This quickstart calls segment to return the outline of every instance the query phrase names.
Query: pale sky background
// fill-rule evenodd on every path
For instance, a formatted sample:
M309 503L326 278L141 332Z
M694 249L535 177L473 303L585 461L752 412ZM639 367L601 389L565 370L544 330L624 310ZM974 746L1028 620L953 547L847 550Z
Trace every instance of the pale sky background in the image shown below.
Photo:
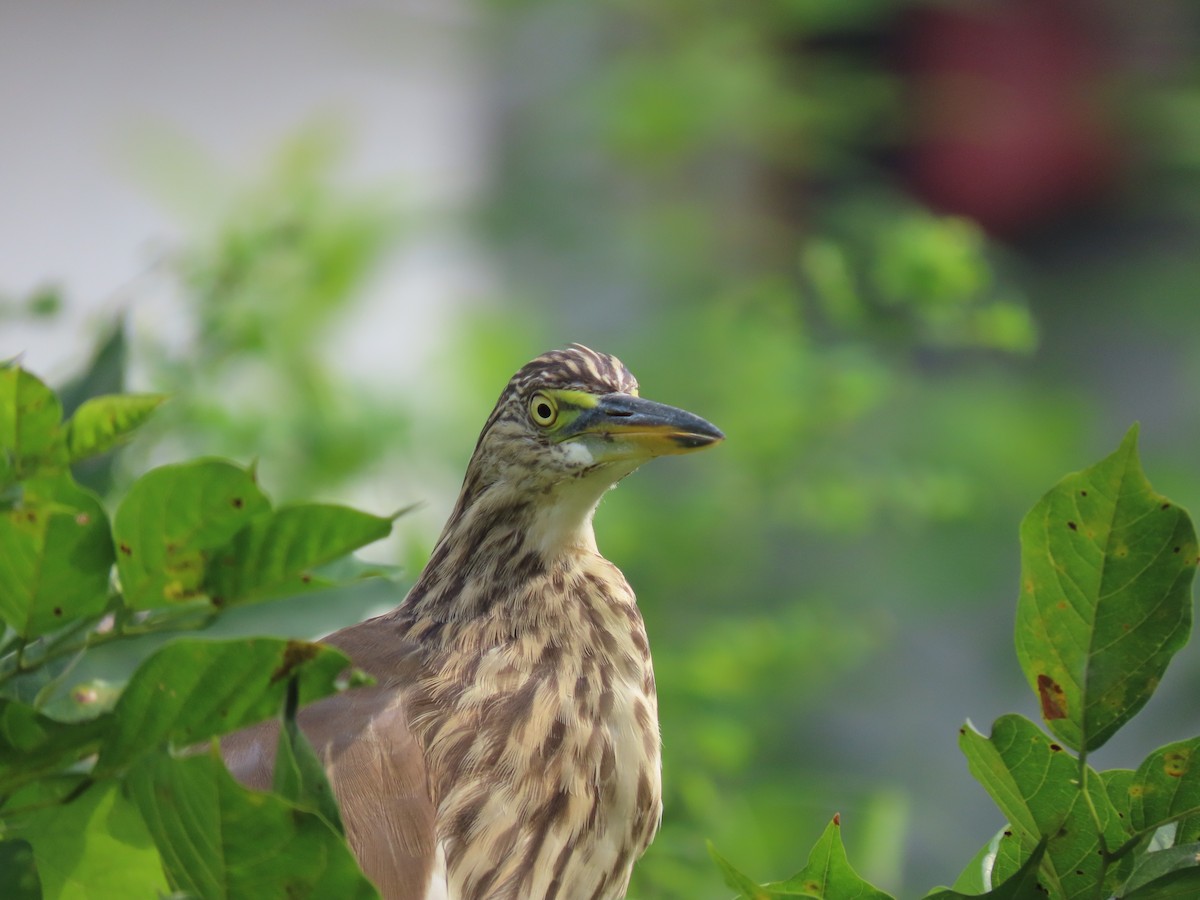
M176 325L170 298L152 278L156 258L219 211L219 201L192 185L151 186L145 175L146 135L173 133L193 143L235 179L252 181L287 137L318 118L333 119L346 134L347 154L340 171L350 183L393 188L411 210L438 217L468 206L487 179L486 73L475 47L479 27L463 0L342 0L338 3L290 0L190 4L160 0L0 0L0 297L21 298L45 283L62 287L67 313L55 327L0 324L0 359L22 354L26 366L56 384L85 362L96 332L116 309L132 308L134 326L170 331ZM386 265L345 332L332 338L331 351L349 370L374 377L410 375L429 347L396 352L394 334L436 335L447 313L487 288L487 264L464 236L449 226L422 234Z

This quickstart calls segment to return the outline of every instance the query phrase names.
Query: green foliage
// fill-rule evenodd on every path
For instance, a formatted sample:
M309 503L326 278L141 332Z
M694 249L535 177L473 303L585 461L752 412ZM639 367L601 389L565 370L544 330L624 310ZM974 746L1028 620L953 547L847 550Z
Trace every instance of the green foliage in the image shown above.
M43 470L61 471L67 460L67 444L61 427L62 409L57 397L35 377L15 365L7 364L0 371L0 394L5 402L0 409L0 443L5 449L2 472L8 484L14 479L29 478Z
M1195 572L1197 550L1195 532L1186 513L1152 489L1139 468L1135 449L1136 429L1131 430L1116 453L1086 471L1067 477L1032 510L1022 524L1022 588L1017 608L1016 641L1018 658L1031 687L1039 694L1043 716L1053 732L1075 750L1098 748L1148 701L1173 655L1185 644L1192 620L1191 585Z
M79 616L97 615L106 605L106 594L113 554L108 521L98 498L68 481L58 478L35 477L18 483L22 494L21 502L0 514L0 538L7 550L0 562L0 616L22 638L36 638L68 622L72 611Z
M809 897L818 900L887 900L887 895L871 886L857 875L848 862L840 834L840 818L835 816L813 849L806 865L800 872L784 881L758 887L726 861L710 846L710 852L724 873L727 884L749 900L771 900L783 897Z
M1200 836L1200 818L1192 812L1200 808L1200 768L1195 767L1200 761L1196 755L1200 747L1200 737L1166 745L1146 758L1128 781L1122 778L1120 786L1128 799L1128 813L1132 827L1140 831L1153 827L1156 822L1175 821L1177 825L1177 843L1195 842ZM1110 791L1116 800L1122 799L1110 782Z
M114 537L118 551L118 571L127 601L136 610L194 599L207 592L208 568L221 554L219 550L252 522L269 511L269 503L257 486L253 472L218 460L203 460L155 469L136 481L118 508L114 520Z
M1007 823L1000 835L973 860L960 883L974 887L996 886L989 894L937 891L931 897L985 896L1063 900L1103 900L1111 895L1143 899L1193 896L1200 881L1200 738L1173 743L1152 752L1136 770L1096 771L1087 756L1144 706L1175 651L1185 643L1190 627L1191 588L1197 562L1195 533L1188 513L1152 489L1138 462L1134 427L1116 452L1088 469L1065 477L1031 510L1022 527L1022 588L1018 605L1016 641L1018 659L1041 705L1042 718L1061 744L1021 715L1003 715L985 738L968 723L960 732L960 746L971 772L995 802ZM786 882L759 886L714 853L728 884L748 900L797 895L841 900L863 896L886 896L851 877L839 839L831 850L828 829L803 872ZM834 875L847 880L834 887Z
M60 400L38 378L12 364L0 369L0 669L0 894L18 898L141 896L179 891L206 898L324 896L377 897L346 846L328 783L294 723L296 707L349 685L346 656L320 644L272 638L218 640L176 637L144 660L124 686L94 681L69 686L70 671L98 648L151 634L169 636L209 625L227 609L336 584L327 565L388 534L393 521L342 507L309 504L273 509L250 470L208 458L152 470L132 485L111 522L101 499L75 481L72 466L124 443L160 404L158 395L114 395L85 400L64 423ZM250 792L231 778L214 750L202 752L214 738L282 711L285 758L279 796Z
M98 896L132 896L170 893L150 829L120 782L110 779L90 786L80 775L44 779L9 796L3 812L6 833L16 834L31 846L34 871L41 884L41 897L75 900Z
M296 897L377 898L378 894L360 872L348 847L323 818L278 796L247 791L232 778L216 753L177 759L160 752L130 771L129 790L162 855L168 878L174 887L204 898Z
M1114 865L1107 857L1107 848L1118 848L1127 837L1124 824L1110 801L1098 774L1067 753L1060 745L1051 742L1037 726L1020 716L1010 715L997 720L988 739L967 725L961 732L960 745L971 771L996 802L1010 824L1001 838L992 868L992 879L998 884L1013 875L1043 838L1048 840L1041 870L1043 883L1052 896L1069 898L1097 896L1097 886L1102 886L1106 897L1128 872L1127 858Z
M12 900L41 900L42 891L36 868L31 845L26 840L0 840L0 894Z
M101 773L126 767L138 761L139 756L163 744L184 748L269 717L281 708L289 682L295 680L303 698L309 701L329 693L348 661L338 652L320 645L274 639L251 639L232 641L180 639L167 644L140 665L113 708L112 717L116 720L106 733L97 764ZM160 697L164 683L172 687L167 697Z
M118 509L114 524L118 571L129 603L139 609L187 601L204 593L215 606L237 605L327 586L312 571L390 533L391 520L332 505L309 505L285 507L272 511L252 472L220 460L198 460L154 469L134 484Z
M301 806L317 814L333 829L344 836L345 830L337 803L323 766L315 751L299 729L295 716L300 703L300 694L295 680L289 680L283 725L280 731L273 776L273 790L294 805Z
M728 886L739 893L736 900L784 900L791 897L809 898L813 900L892 900L889 895L875 888L859 876L849 864L841 838L840 817L835 816L814 847L804 868L788 880L759 885L722 857L710 843L709 852L720 869ZM1038 887L1038 872L1044 856L1044 841L1033 850L1017 872L994 890L965 893L950 889L936 889L925 896L927 900L964 900L968 897L985 897L994 900L1030 900L1042 896Z

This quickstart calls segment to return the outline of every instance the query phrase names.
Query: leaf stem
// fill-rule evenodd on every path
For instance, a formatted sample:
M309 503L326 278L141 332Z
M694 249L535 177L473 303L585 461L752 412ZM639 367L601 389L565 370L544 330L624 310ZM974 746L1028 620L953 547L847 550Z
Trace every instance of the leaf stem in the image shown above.
M1079 783L1083 798L1092 820L1100 850L1101 864L1097 885L1104 885L1108 868L1118 857L1109 850L1105 833L1105 826L1101 819L1090 792L1089 776L1090 768L1087 763L1088 754L1086 748L1081 748L1079 756Z
M151 610L142 621L134 621L129 609L121 605L118 600L101 614L74 622L44 642L21 639L15 653L15 661L8 664L7 670L0 672L0 686L18 676L27 674L61 657L84 652L115 640L170 631L187 631L204 629L213 621L215 614L209 605ZM96 631L96 626L108 615L114 615L113 627L105 631ZM40 643L39 651L32 659L27 651ZM76 639L80 632L87 632L81 640ZM6 664L0 659L0 668Z
M1083 798L1093 822L1102 853L1107 857L1109 852L1106 843L1104 832L1104 825L1100 819L1099 813L1091 796L1088 776L1090 771L1087 761L1088 755L1086 749L1082 749L1078 757L1079 771L1079 783Z

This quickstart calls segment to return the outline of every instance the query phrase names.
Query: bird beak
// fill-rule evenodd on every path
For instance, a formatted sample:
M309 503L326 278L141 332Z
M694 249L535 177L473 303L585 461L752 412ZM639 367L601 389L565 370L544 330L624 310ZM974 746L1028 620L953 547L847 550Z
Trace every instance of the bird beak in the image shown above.
M708 421L685 410L622 393L613 393L599 397L596 405L582 411L565 431L564 439L588 437L613 446L599 448L604 457L617 458L631 455L650 457L689 452L711 446L724 439L724 434Z

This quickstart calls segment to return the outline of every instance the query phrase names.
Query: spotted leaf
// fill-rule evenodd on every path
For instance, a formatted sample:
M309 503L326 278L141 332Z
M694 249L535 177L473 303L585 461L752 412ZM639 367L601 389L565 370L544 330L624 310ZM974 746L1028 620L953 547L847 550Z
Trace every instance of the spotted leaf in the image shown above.
M1196 535L1187 512L1151 488L1136 455L1136 427L1130 430L1117 451L1091 468L1066 476L1028 513L1021 526L1021 585L1015 635L1018 658L1029 684L1037 694L1044 720L1052 732L1072 749L1090 751L1101 745L1148 701L1173 655L1184 645L1191 627L1191 587L1196 567Z
M1087 797L1079 784L1080 762L1061 745L1051 741L1034 723L1016 714L998 718L988 738L968 724L960 730L960 745L973 776L983 785L1009 823L998 843L992 881L998 884L1016 875L1044 841L1046 846L1039 877L1052 896L1070 900L1094 897L1097 884L1115 888L1124 872L1122 865L1110 865L1101 854L1101 848L1119 846L1130 836L1127 827L1112 802L1098 773L1087 767Z

